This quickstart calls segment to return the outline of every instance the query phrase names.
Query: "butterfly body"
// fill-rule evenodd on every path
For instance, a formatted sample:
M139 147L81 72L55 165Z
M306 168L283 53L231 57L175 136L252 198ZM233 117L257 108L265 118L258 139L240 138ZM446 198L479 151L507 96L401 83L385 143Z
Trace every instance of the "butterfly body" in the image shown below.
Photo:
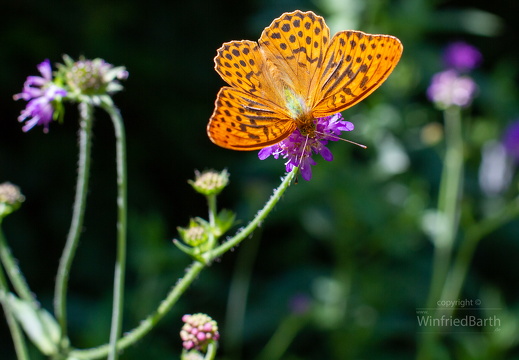
M315 119L335 114L356 104L373 92L389 75L400 58L403 48L398 38L387 35L372 35L357 31L341 31L331 37L323 18L311 12L294 11L284 14L265 29L257 43L246 40L224 43L215 57L215 69L230 86L222 88L218 94L214 111L207 128L209 137L216 145L235 150L257 150L284 140L297 128L303 135L314 136L316 129Z

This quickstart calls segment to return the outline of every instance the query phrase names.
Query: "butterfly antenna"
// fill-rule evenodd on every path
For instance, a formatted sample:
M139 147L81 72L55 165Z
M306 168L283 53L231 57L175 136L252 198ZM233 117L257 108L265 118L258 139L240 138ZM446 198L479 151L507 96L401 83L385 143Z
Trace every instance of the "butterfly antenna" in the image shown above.
M347 142L354 145L358 146L366 150L367 146L347 139L342 138L333 134L319 132L315 132L318 134L324 137L328 137L333 138L333 139L342 141Z

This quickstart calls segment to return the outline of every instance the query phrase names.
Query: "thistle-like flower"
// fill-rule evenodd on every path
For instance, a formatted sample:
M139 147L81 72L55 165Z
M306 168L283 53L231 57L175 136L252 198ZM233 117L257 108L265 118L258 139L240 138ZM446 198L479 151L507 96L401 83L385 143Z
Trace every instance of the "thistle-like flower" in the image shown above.
M185 350L190 350L194 349L202 351L206 351L207 347L209 343L218 341L220 335L219 335L217 323L212 318L207 315L202 313L191 315L187 314L182 317L184 324L180 332L180 336L183 342L183 346Z
M56 112L62 99L67 93L65 89L59 86L54 83L50 61L47 59L37 66L41 76L30 76L26 79L22 92L13 96L14 100L22 99L29 102L18 118L20 122L26 122L22 129L25 132L37 125L43 126L43 131L47 133L51 122L59 116L59 112Z
M50 61L47 59L37 66L41 76L29 76L25 82L22 92L13 96L14 100L22 99L29 102L18 118L19 122L24 122L23 131L27 131L37 125L43 126L44 132L48 132L49 124L54 120L60 119L63 115L63 100L74 102L89 101L97 105L101 104L101 102L110 103L109 95L121 90L123 86L118 82L127 78L129 74L124 67L115 67L101 59L88 60L83 58L75 62L69 56L64 56L64 64L57 64L58 70L53 74Z
M355 128L351 122L345 121L340 113L314 120L316 125L316 136L312 137L304 135L297 129L286 139L274 145L264 148L259 151L258 156L262 161L272 155L277 160L280 156L286 160L285 164L287 172L293 171L294 167L299 167L303 179L310 180L312 176L312 171L311 166L317 164L312 158L312 154L319 154L327 161L333 161L333 155L330 150L326 147L328 141L335 141L340 140L341 131L351 131Z

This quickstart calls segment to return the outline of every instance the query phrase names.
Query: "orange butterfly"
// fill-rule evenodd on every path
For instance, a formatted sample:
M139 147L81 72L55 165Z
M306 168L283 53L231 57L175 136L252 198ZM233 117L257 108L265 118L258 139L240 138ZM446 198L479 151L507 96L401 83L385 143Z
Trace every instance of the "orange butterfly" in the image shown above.
M223 87L218 93L214 111L207 127L208 135L212 142L222 147L235 150L257 150L284 140L297 128L303 136L315 137L316 128L315 119L335 114L352 106L364 99L382 84L392 71L401 57L403 47L398 38L388 35L373 35L358 31L340 31L331 38L329 29L322 18L310 11L305 12L297 11L285 13L264 30L258 42L243 40L224 43L215 57L215 69L230 87Z

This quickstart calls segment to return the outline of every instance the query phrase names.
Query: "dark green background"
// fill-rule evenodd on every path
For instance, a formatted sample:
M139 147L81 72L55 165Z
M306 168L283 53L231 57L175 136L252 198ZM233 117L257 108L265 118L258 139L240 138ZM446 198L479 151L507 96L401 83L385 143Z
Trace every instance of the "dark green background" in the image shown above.
M340 142L329 145L337 158L330 164L318 158L312 181L292 186L256 236L203 272L197 282L152 333L124 353L123 359L177 359L181 346L178 334L183 313L206 312L219 322L222 335L220 359L253 359L290 311L290 298L302 293L327 313L318 313L297 335L283 359L415 358L417 331L415 309L424 305L430 280L432 245L419 226L424 210L435 207L441 168L442 143L432 146L420 142L420 130L430 122L441 122L441 115L426 99L425 90L432 75L442 69L441 51L450 41L465 40L481 49L485 63L473 74L481 89L472 107L463 113L467 144L464 206L481 217L485 200L476 182L482 144L500 135L504 126L519 116L517 85L519 50L517 44L519 3L514 1L475 1L369 0L358 18L358 30L396 35L405 44L404 57L386 84L366 101L343 114L358 127L348 138L368 145L367 151ZM3 4L0 26L0 182L10 181L20 186L27 199L21 210L4 221L4 231L27 279L44 306L51 310L54 278L70 220L77 163L77 110L68 104L63 124L52 124L48 135L36 128L25 134L16 119L25 103L12 101L12 95L20 91L26 75L37 75L36 65L46 58L60 63L62 54L102 58L115 65L125 65L130 73L123 92L114 96L127 125L129 196L129 259L124 330L130 329L154 309L190 261L171 244L178 226L186 226L190 217L207 215L204 199L193 193L187 182L196 170L228 168L232 182L219 199L219 205L235 210L244 225L268 198L284 171L283 161L259 160L256 152L242 153L218 148L208 140L205 130L219 88L224 84L213 69L213 58L223 42L244 39L257 40L263 28L285 11L312 9L327 19L331 13L322 1L106 1L96 0L43 2L20 0ZM70 336L75 347L92 347L106 342L108 338L115 239L115 177L113 132L109 119L99 110L94 130L92 173L85 228L70 282ZM510 323L517 317L518 295L519 222L515 221L486 237L479 245L461 298L478 299L498 294ZM492 356L479 349L492 342L485 335L449 336L445 342L450 357L460 359L519 358L517 340ZM405 172L390 175L382 173L377 161L381 134L390 134L400 142L411 163ZM243 332L226 321L227 294L234 280L251 286ZM498 26L493 33L479 34L473 30L487 30L488 20L479 20L469 28L464 21L470 8L494 14ZM0 352L2 359L15 358L5 322L0 321ZM518 192L515 184L503 198L507 202ZM483 137L475 130L485 128Z

